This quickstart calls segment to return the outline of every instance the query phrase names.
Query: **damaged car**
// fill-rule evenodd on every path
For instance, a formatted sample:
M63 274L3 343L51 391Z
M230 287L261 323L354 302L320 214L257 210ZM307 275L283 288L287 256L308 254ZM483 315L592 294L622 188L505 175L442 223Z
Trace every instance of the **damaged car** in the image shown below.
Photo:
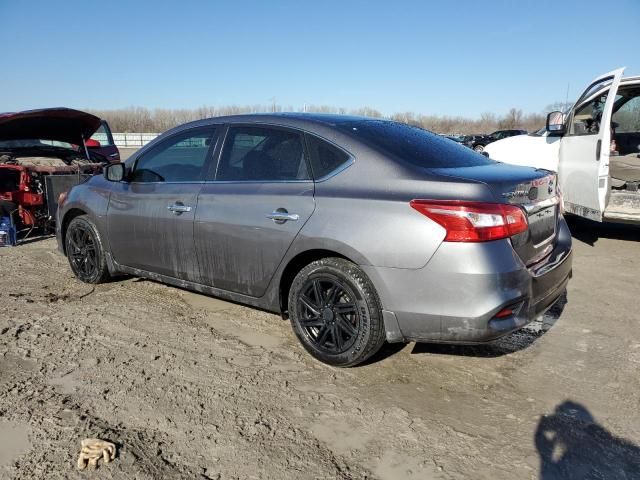
M94 115L68 108L51 108L13 113L0 114L0 218L8 218L17 231L23 230L28 233L37 228L46 233L53 230L59 195L94 174L101 172L104 165L119 161L119 153L107 123ZM95 134L102 135L102 143L91 136Z
M275 114L222 117L198 121L167 131L124 162L107 166L104 173L72 188L58 209L57 236L59 249L67 256L72 272L85 283L99 283L122 273L151 279L276 312L290 319L294 332L305 349L317 359L335 366L359 365L388 342L422 341L450 343L485 343L519 329L547 310L563 295L571 273L571 237L560 210L556 176L552 172L497 163L461 145L417 127L371 118L313 114Z

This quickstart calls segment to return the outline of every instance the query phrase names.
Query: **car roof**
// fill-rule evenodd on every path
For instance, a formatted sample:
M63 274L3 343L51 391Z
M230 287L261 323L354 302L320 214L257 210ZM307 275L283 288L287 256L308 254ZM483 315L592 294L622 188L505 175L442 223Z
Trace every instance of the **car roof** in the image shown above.
M183 124L169 131L176 131L188 128L207 125L225 123L262 123L303 128L313 128L313 126L326 127L333 127L341 124L356 123L369 121L384 122L394 122L393 120L387 119L360 116L336 114L292 112L278 112L274 113L260 113L242 114L214 117L198 120Z
M285 112L277 112L275 113L258 113L242 114L214 117L209 118L205 120L223 123L252 122L280 122L284 121L289 122L307 122L328 125L333 125L363 121L385 121L386 119L358 116L337 114L319 113Z

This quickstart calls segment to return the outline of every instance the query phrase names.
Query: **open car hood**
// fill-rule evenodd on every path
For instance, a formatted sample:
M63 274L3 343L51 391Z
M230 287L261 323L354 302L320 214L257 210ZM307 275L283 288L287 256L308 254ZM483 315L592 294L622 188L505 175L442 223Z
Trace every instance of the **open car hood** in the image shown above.
M11 140L38 139L60 141L78 145L82 145L82 139L88 139L101 125L101 119L86 112L65 108L51 108L11 113L0 113L0 141Z

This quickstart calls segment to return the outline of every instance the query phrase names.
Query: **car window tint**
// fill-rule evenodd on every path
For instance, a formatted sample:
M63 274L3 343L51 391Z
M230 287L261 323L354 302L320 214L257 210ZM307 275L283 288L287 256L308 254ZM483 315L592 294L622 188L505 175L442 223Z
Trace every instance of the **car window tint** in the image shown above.
M279 181L306 180L310 179L304 152L301 135L296 132L266 127L256 127L241 126L229 128L226 139L216 178L223 181Z
M337 169L349 161L349 155L345 152L334 146L312 135L307 135L311 168L315 179L324 177Z
M337 127L346 133L383 152L420 167L427 168L462 167L492 164L494 162L486 157L456 142L453 142L420 128L396 122L381 120L365 120L361 121L340 123Z
M184 182L201 180L201 174L210 146L215 135L215 127L193 130L176 135L161 143L138 159L134 168L131 181L138 182Z

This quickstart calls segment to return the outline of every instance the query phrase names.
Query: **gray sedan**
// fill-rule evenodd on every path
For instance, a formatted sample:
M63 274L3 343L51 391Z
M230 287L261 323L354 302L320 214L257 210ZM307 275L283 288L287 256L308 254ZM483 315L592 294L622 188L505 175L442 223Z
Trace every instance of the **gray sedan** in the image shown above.
M126 161L106 168L103 176L94 176L59 199L57 240L78 279L95 284L121 273L144 277L279 313L290 319L295 334L309 354L333 366L358 365L379 350L384 342L416 342L485 343L518 329L549 308L564 291L571 274L571 238L562 214L555 174L551 172L497 163L464 147L421 129L391 121L332 115L278 114L223 117L193 122L166 132Z

